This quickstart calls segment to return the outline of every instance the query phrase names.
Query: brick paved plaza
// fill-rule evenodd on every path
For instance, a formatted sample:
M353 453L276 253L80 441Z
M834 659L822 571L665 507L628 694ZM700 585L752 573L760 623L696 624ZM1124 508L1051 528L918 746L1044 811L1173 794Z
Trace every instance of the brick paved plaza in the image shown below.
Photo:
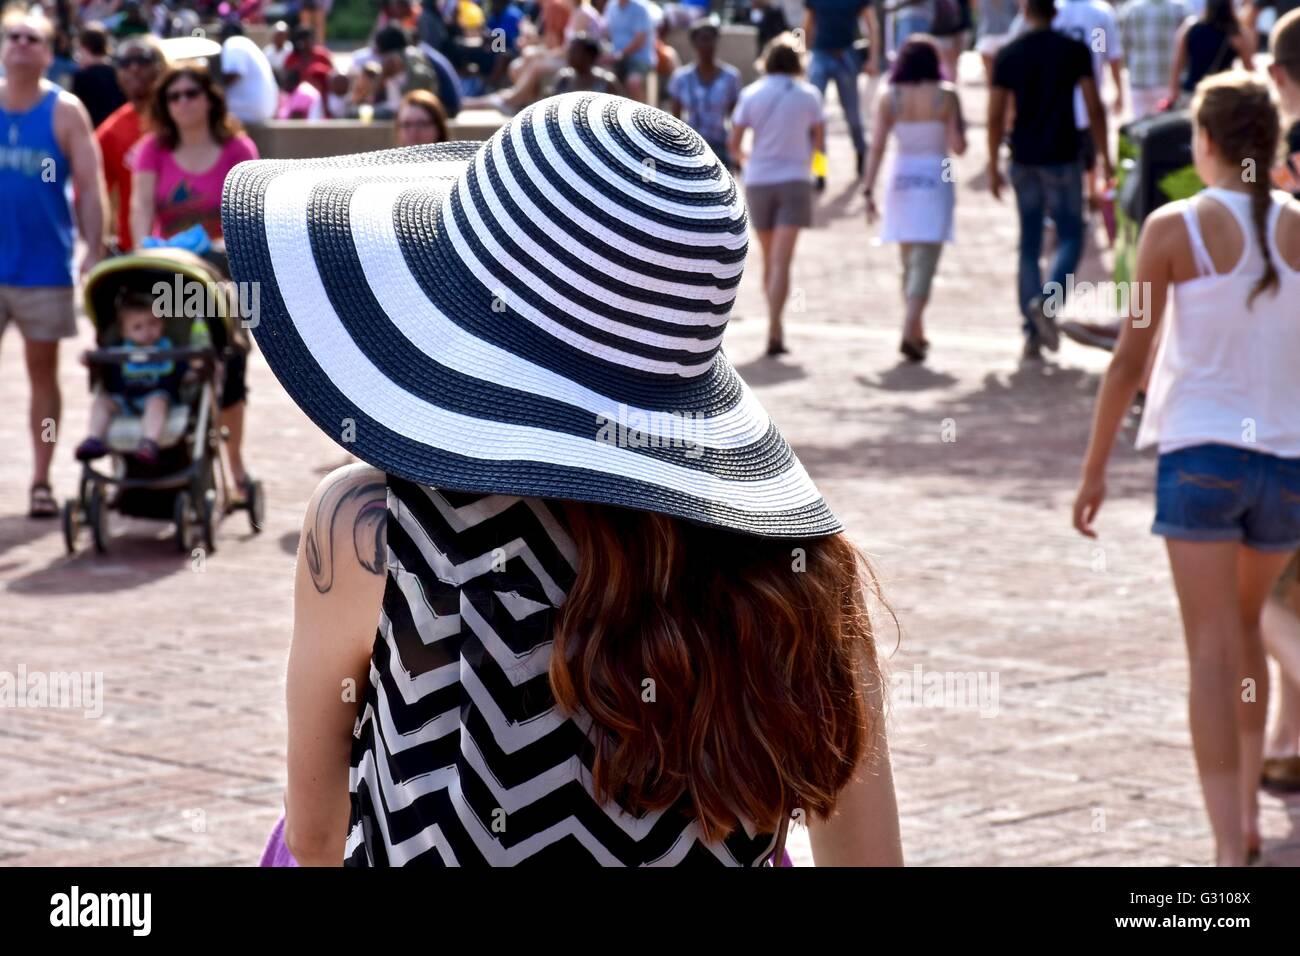
M830 107L832 180L821 202L820 227L801 237L785 360L763 359L764 313L757 263L752 256L726 349L773 415L856 539L871 553L903 630L897 640L887 617L880 624L882 646L895 676L982 674L992 695L979 709L896 702L890 720L906 858L913 865L1201 865L1213 859L1186 726L1186 667L1176 606L1161 543L1149 534L1154 458L1131 451L1131 436L1116 453L1098 542L1085 541L1070 529L1069 512L1103 356L1065 342L1056 360L1022 368L1014 307L1015 201L994 202L984 187L983 86L968 83L961 89L972 124L970 152L959 164L958 244L944 253L928 318L932 357L925 367L900 366L897 251L872 243L849 172L851 152L838 106ZM66 557L58 523L27 520L26 384L18 335L9 335L0 352L0 670L103 672L104 715L36 708L0 711L0 862L8 864L251 864L281 810L285 741L283 683L291 620L291 577L300 516L317 480L347 457L296 410L259 357L252 359L248 460L268 493L267 530L253 537L242 514L229 518L201 571L173 548L163 525L117 519L111 555ZM71 451L87 423L85 375L68 346L63 365L65 416L55 475L59 498L72 494L76 473ZM1262 823L1268 864L1300 863L1300 803L1264 795ZM796 863L811 864L805 833L791 837ZM1105 269L1094 250L1080 277L1100 278ZM76 350L91 340L87 323Z

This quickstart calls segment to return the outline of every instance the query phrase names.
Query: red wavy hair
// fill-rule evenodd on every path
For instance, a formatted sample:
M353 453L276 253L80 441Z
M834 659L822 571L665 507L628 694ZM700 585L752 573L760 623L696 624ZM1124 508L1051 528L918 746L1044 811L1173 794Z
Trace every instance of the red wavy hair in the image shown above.
M594 719L594 794L634 813L671 808L686 791L705 839L720 841L746 820L769 833L796 807L825 819L872 739L874 713L867 696L881 681L867 601L880 590L865 558L843 535L804 540L761 539L707 528L652 513L566 502L567 517L579 555L578 577L557 617L549 678L557 704L570 715L580 707Z

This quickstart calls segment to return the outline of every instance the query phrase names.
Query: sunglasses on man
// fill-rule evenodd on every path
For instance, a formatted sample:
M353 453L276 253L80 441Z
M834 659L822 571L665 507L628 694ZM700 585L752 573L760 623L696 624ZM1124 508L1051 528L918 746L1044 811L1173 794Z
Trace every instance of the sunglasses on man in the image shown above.
M126 55L119 57L115 60L116 64L119 68L126 69L134 67L138 67L142 68L152 66L157 63L157 58L152 55L140 53Z
M21 31L10 31L5 34L7 42L20 45L43 46L45 43L45 38L35 32Z

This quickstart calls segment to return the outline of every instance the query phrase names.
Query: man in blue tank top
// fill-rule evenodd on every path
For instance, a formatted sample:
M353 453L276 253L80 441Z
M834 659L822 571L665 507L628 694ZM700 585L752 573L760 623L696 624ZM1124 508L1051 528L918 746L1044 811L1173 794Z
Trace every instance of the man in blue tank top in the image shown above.
M48 483L61 408L57 376L59 340L76 335L73 274L73 196L75 187L76 222L87 249L81 268L84 273L104 255L104 189L98 147L87 111L76 98L41 78L52 59L52 25L45 17L20 9L5 14L0 23L0 56L5 76L0 82L0 337L11 322L17 325L25 341L25 357L31 388L29 420L35 454L29 513L34 517L54 517L59 511Z

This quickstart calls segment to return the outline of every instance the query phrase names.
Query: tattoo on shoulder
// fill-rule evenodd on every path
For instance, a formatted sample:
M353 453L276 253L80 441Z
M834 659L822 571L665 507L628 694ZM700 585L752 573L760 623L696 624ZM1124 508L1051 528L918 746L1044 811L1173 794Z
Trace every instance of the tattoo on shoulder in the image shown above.
M333 586L336 547L347 546L349 537L358 562L371 573L381 576L385 571L385 532L387 492L385 481L369 479L359 482L349 475L341 475L322 492L312 527L307 530L304 541L304 556L315 587L319 593L327 593ZM337 527L339 514L345 510L356 510L349 527Z

